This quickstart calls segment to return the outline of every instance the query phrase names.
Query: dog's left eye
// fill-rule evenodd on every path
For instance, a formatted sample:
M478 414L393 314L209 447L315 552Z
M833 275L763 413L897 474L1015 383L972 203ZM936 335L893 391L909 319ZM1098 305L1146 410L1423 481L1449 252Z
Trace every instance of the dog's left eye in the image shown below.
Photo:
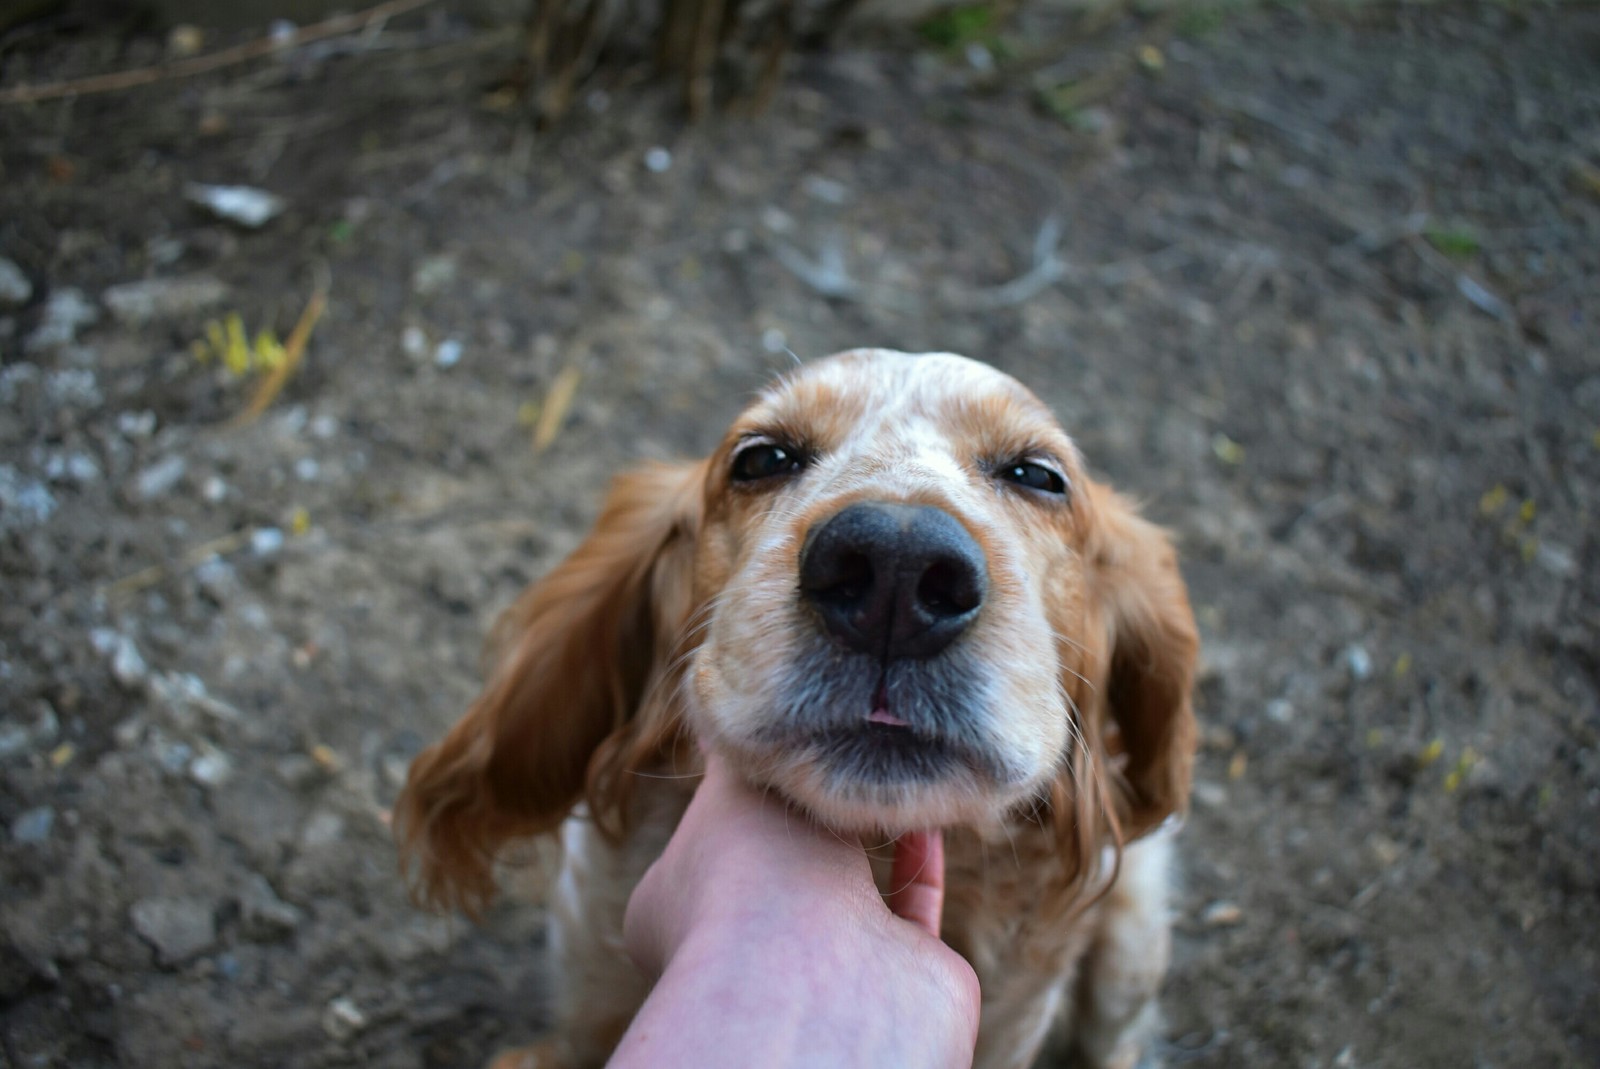
M1066 480L1061 474L1043 465L1028 461L1018 461L1002 466L997 472L997 476L1005 481L1033 490L1063 496L1066 492Z
M735 481L751 482L791 474L800 470L806 465L802 454L797 450L773 443L754 443L739 451L733 459L731 475Z

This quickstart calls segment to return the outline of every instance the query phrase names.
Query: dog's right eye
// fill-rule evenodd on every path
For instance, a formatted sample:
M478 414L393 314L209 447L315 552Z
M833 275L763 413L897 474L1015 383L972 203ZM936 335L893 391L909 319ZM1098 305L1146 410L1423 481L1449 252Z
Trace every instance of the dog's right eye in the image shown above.
M773 443L759 442L748 445L739 451L733 459L731 474L735 482L751 482L793 474L805 467L805 459L798 450Z

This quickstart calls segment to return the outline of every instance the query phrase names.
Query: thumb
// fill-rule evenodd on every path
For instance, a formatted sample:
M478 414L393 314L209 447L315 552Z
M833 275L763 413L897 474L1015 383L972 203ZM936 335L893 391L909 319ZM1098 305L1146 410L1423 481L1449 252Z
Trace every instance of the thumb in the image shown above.
M912 923L934 937L939 938L945 883L944 852L941 832L936 829L929 831L913 831L901 836L896 843L890 883L891 890L884 900L892 913Z

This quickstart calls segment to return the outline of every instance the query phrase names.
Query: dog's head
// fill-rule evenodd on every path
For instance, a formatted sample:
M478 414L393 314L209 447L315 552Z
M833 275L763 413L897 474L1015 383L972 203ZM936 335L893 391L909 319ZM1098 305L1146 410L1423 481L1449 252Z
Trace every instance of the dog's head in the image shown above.
M775 789L831 826L857 831L996 824L1021 812L1050 822L1059 834L1070 878L1086 875L1106 842L1120 844L1147 832L1185 804L1194 744L1190 693L1198 636L1168 539L1108 488L1087 479L1073 443L1034 395L1008 376L962 357L856 350L813 364L769 389L735 421L715 454L696 465L649 467L619 480L591 537L509 611L499 627L499 662L483 694L446 738L417 758L398 808L403 840L419 861L422 895L437 905L481 906L492 892L491 858L507 839L553 829L580 800L603 827L620 830L635 773L691 762L687 733L722 752L753 782Z

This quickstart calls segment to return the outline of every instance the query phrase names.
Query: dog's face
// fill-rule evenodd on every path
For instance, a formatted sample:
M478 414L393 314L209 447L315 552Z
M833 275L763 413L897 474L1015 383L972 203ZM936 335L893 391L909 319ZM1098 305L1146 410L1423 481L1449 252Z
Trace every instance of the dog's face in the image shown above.
M691 763L689 733L722 752L754 783L775 789L837 828L861 831L964 824L989 827L1020 812L1053 824L1070 859L1061 870L1081 877L1104 847L1144 833L1185 803L1195 734L1188 698L1198 639L1167 538L1109 489L1086 478L1075 447L1044 406L1014 379L961 356L861 350L819 361L772 387L737 419L714 454L698 464L648 467L619 480L590 538L506 613L499 628L499 663L481 697L444 740L418 757L397 808L404 843L420 860L422 893L435 904L481 906L492 891L491 857L505 840L554 828L580 799L603 828L623 832L636 773Z
M696 555L697 594L710 613L688 674L694 730L744 770L836 826L861 830L992 822L1039 793L1064 765L1075 724L1073 697L1061 680L1084 674L1085 484L1076 450L1045 407L1013 379L961 356L862 352L841 356L795 374L768 391L737 419L708 465L704 520Z

